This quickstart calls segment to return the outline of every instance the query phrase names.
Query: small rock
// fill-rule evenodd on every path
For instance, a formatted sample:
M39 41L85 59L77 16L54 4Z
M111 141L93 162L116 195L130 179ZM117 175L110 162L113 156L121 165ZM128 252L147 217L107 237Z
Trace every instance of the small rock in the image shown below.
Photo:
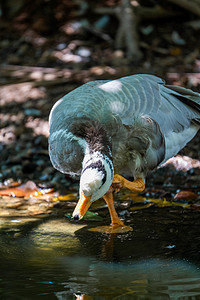
M83 57L87 57L91 56L91 52L88 48L82 47L80 47L76 52L76 54L82 56Z
M172 34L172 36L171 37L173 42L178 45L185 45L186 43L186 41L182 38L181 37L177 31L173 31Z
M153 25L149 25L147 26L142 26L140 29L140 30L142 33L143 34L148 36L150 34L154 31L154 26Z
M31 108L29 109L25 109L25 111L24 112L26 116L40 116L41 115L41 111L37 109Z
M43 181L45 180L49 180L48 179L49 176L47 174L43 174L38 178Z
M61 43L57 45L56 49L58 50L62 50L66 48L67 46L67 44L65 43Z

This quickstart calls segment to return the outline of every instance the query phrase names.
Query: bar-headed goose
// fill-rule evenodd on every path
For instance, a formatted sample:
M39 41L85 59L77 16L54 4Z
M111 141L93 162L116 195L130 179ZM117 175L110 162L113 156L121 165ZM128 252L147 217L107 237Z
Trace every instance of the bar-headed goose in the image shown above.
M54 105L50 114L50 127L49 148L50 158L54 167L61 172L73 175L80 175L80 198L73 214L75 220L81 219L93 201L103 197L108 205L113 226L125 226L119 218L114 208L112 192L113 188L125 187L131 190L140 192L144 190L146 175L168 159L178 153L195 135L200 127L200 94L196 93L191 90L176 86L166 85L162 79L151 75L140 74L125 77L115 80L97 80L85 84L67 94ZM126 177L132 176L136 179L132 182L117 174L121 174Z

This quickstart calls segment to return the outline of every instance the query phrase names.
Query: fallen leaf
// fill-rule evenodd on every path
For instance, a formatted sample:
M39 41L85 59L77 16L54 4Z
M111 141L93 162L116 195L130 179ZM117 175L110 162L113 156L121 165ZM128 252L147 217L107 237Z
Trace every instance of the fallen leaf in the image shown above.
M190 205L186 202L187 203L171 201L167 201L165 197L164 199L149 199L150 201L154 203L159 207L163 207L178 206L183 207L187 208L185 207L190 207Z
M193 159L188 156L185 156L177 155L167 160L162 166L165 166L171 164L179 171L180 170L185 172L193 168L200 168L200 161L195 159Z
M104 219L101 217L97 214L93 212L89 211L87 211L83 218L84 220L91 221L101 221Z
M145 209L153 205L154 204L150 202L148 203L143 205L139 205L131 207L129 210L132 211L138 210Z
M181 191L177 193L174 197L174 199L178 199L189 200L194 200L198 198L199 196L199 195L191 191L184 190L186 191Z
M51 200L56 201L70 201L77 200L77 195L72 193L72 194L63 195L61 196L55 197Z
M185 208L190 208L191 206L192 205L186 202L187 201L183 202L177 202L173 201L172 204L172 206L177 206Z
M101 217L97 214L93 212L89 211L87 211L84 216L83 219L87 221L101 221L104 219ZM65 216L66 217L69 219L73 218L72 217L72 214L70 213L66 213Z
M130 200L130 199L134 201L135 202L143 202L147 199L145 197L141 196L136 193L127 193L129 194L122 195L120 198L120 200Z
M8 179L10 180L6 180L1 186L0 184L0 190L7 188L15 187L20 185L21 183L21 181L12 181L12 179Z
M39 197L42 195L47 194L53 192L53 189L51 188L44 189L37 187L37 185L32 181L28 181L26 184L18 186L19 187L13 187L0 190L0 195L6 196L19 197Z
M37 197L34 198L39 198L40 200L51 201L53 200L54 201L56 202L57 201L52 199L54 199L58 197L58 192L56 192L52 191L54 192L49 192L45 194L40 195Z
M162 205L163 203L166 199L164 198L165 199L155 198L149 198L148 201L152 202L157 205Z
M129 209L132 210L130 211L145 209L155 204L158 207L165 207L178 206L188 208L190 207L190 204L181 202L169 201L165 199L167 198L162 199L152 198L148 198L148 200L146 199L143 204L142 202L141 205L138 205L138 203Z
M157 201L159 199L151 199L151 201L155 203L155 201L157 202L157 206L160 207L168 207L173 205L171 201L167 201L165 197L164 199L160 199L160 201Z
M20 197L24 197L25 195L24 191L19 187L15 187L17 188L11 188L0 190L0 195L5 196Z

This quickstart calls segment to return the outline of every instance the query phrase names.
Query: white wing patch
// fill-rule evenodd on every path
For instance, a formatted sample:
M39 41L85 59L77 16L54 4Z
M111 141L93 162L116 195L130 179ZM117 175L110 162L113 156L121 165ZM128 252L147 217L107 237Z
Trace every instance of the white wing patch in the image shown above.
M122 82L118 80L112 80L114 81L110 81L103 84L99 86L99 88L106 92L115 93L116 93L122 90Z
M111 112L115 114L119 114L123 112L125 108L125 107L124 103L123 103L119 101L114 101L110 103L110 108Z

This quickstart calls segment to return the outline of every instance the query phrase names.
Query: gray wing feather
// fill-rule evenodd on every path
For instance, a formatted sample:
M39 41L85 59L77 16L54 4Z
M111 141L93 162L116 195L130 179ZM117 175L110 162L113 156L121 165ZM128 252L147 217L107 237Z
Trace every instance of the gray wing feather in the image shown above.
M131 113L129 110L129 115L135 116L139 115L146 114L153 118L160 126L164 134L170 131L175 131L179 132L185 127L190 126L190 121L193 119L199 119L199 115L198 110L200 106L200 94L192 92L188 93L188 90L183 88L177 88L177 91L169 86L165 86L163 80L154 76L150 75L141 75L136 75L123 78L122 80L129 90L129 95L131 91L132 97L129 97L129 101L133 103ZM125 124L130 124L133 122L133 118L127 117L126 110L123 116L122 114L122 119ZM140 107L139 112L135 106L136 101L140 103L136 105ZM182 96L182 102L180 98L180 97ZM137 93L134 91L137 90ZM129 83L127 86L127 82Z

